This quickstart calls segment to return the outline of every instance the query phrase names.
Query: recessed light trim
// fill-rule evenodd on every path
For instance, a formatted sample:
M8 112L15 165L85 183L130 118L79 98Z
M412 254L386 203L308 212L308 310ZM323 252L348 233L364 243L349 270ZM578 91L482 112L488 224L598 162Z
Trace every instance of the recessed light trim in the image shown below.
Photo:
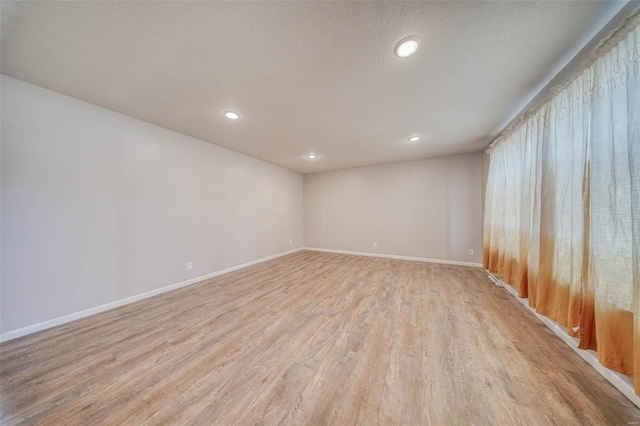
M307 158L313 160L317 159L318 158L317 154L313 153L311 153L307 155Z
M422 139L422 137L420 136L413 136L407 139L411 142L416 142Z
M226 111L224 111L224 113L225 117L232 120L236 120L240 118L240 114L234 111L228 110Z
M409 36L400 40L396 45L394 49L395 54L399 57L404 58L413 55L417 51L421 44L421 39L417 36Z

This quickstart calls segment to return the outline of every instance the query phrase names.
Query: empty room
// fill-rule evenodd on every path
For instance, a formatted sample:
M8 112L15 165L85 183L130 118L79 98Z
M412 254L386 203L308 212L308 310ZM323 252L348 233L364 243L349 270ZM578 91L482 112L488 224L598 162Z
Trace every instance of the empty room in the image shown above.
M0 1L0 425L612 425L640 425L640 1Z

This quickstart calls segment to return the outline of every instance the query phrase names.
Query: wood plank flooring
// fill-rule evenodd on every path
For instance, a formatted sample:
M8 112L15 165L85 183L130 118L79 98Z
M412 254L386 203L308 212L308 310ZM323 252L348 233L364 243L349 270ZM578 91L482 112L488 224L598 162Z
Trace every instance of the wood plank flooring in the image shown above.
M199 424L418 425L422 424L525 425L629 425L640 420L640 411L504 290L492 284L481 269L375 258L303 251L0 345L1 419L3 424Z

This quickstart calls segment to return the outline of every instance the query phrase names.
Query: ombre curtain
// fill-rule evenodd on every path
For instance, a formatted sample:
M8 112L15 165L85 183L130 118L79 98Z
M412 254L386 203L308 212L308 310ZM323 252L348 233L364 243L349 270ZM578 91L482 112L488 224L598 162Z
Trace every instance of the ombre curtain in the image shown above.
M600 364L634 378L636 393L640 395L640 13L638 9L597 48L589 62L565 86L556 88L542 106L523 117L492 145L486 195L483 256L485 268L516 288L520 297L527 297L532 307L567 328L569 334L579 339L579 347L597 350Z

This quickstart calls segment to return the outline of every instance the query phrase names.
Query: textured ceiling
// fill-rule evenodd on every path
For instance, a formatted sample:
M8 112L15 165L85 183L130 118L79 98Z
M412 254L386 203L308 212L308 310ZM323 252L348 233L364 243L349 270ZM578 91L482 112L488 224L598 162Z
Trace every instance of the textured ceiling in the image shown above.
M501 1L452 2L1 2L1 70L4 74L304 173L481 150L506 119L531 98L531 92L571 49L622 7L623 3L582 1L534 2ZM401 59L392 54L397 40L414 33L423 39L421 49L412 57ZM224 109L238 110L243 116L238 122L223 118ZM406 140L415 133L424 136L417 144ZM320 156L315 162L304 158L312 150Z

